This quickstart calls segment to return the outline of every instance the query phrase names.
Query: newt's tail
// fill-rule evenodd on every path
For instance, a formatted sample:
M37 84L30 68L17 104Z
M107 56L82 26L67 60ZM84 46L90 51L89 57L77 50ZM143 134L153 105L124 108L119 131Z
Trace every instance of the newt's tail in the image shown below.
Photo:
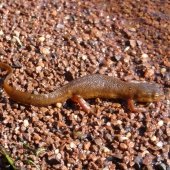
M19 90L18 90L14 87L9 84L8 85L8 81L12 75L13 71L12 67L11 67L7 64L0 62L0 68L6 71L7 71L7 75L2 85L5 91L11 99L19 103L26 105L43 106L45 106L57 103L58 102L62 102L66 100L70 96L64 86L59 88L55 91L51 93L45 94L34 94L27 92L23 92Z

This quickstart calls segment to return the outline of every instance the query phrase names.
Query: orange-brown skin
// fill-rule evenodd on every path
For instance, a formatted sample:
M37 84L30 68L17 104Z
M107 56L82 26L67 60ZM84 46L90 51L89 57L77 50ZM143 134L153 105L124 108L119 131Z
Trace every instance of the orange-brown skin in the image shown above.
M116 78L98 74L90 75L74 80L70 82L62 87L60 87L55 91L51 93L45 94L32 94L27 92L23 92L8 84L8 80L9 80L12 74L12 68L8 65L4 63L0 62L0 67L8 72L7 76L3 83L3 87L6 92L12 100L22 104L38 106L45 106L66 101L69 98L78 103L85 111L89 112L91 111L90 106L86 103L84 99L97 98L118 98L126 100L128 104L129 109L134 112L140 111L134 107L134 100L140 102L151 102L158 101L164 98L164 94L162 90L159 86L155 84L143 83L131 83L122 81Z

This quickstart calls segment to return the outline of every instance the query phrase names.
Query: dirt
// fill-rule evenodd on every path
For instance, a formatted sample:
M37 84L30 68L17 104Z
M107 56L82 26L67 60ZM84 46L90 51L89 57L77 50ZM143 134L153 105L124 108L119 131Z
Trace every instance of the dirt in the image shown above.
M25 106L12 101L1 87L0 110L0 144L14 161L14 166L20 169L60 169L64 170L79 169L101 169L105 170L124 169L170 169L170 154L169 149L170 127L170 101L169 97L170 87L170 2L166 0L149 1L151 0L138 1L124 0L126 1L101 0L81 1L73 0L69 1L63 0L23 0L0 0L0 61L7 63L14 68L14 73L10 84L20 90L35 93L48 93L76 78L96 73L117 77L126 81L145 81L159 84L167 91L165 100L155 103L137 105L147 110L140 113L129 112L124 101L118 100L108 100L98 99L88 100L92 108L98 108L94 115L86 113L79 107L71 101L46 107ZM2 154L0 158L0 169L10 169L9 162L5 161Z

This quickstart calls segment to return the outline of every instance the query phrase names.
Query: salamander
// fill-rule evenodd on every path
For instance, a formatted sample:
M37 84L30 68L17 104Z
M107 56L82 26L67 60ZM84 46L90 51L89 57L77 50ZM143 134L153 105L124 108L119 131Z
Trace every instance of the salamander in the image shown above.
M130 82L126 82L114 77L98 74L88 75L74 80L52 92L47 94L34 94L26 92L23 92L8 84L8 82L13 72L12 67L7 64L0 62L0 68L7 71L8 74L4 80L2 85L5 91L11 99L17 102L25 105L44 106L50 105L52 104L65 102L67 99L71 99L76 102L87 112L91 112L91 108L85 100L85 99L98 98L105 98L122 99L127 101L128 107L132 112L136 112L141 111L140 109L135 107L134 101L141 102L152 102L159 101L164 99L164 94L163 90L156 84L144 83L140 82L138 83Z

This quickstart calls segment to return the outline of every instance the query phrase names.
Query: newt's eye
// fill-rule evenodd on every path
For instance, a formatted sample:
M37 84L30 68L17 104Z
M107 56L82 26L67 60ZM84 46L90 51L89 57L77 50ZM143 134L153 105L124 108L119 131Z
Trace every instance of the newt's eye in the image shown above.
M153 96L154 99L156 99L160 96L159 93L155 93Z
M155 97L159 97L159 93L155 93L154 95Z

